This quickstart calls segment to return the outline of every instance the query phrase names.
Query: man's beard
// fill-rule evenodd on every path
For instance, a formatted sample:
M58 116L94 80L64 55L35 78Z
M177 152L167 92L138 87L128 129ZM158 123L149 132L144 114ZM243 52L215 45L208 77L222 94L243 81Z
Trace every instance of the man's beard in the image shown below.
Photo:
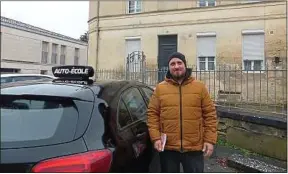
M185 73L178 75L171 74L173 78L173 79L177 80L181 80L185 77Z

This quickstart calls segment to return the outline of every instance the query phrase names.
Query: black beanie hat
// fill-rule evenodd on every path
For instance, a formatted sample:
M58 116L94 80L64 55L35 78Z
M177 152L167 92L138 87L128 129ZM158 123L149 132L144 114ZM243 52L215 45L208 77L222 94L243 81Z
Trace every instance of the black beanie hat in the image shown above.
M183 53L177 52L175 52L171 54L168 58L168 66L169 64L171 60L171 59L176 58L177 58L183 61L186 68L186 62L185 55L181 54Z

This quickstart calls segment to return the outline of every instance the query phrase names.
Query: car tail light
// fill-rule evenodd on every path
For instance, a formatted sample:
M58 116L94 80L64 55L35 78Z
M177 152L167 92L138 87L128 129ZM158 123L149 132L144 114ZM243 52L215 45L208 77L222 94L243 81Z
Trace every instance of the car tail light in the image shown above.
M39 173L49 173L53 172L54 173L67 172L71 173L88 172L94 172L105 173L109 172L110 166L111 166L112 156L112 152L109 150L101 150L97 151L94 151L83 153L67 156L55 158L43 161L39 163L32 168L32 172Z

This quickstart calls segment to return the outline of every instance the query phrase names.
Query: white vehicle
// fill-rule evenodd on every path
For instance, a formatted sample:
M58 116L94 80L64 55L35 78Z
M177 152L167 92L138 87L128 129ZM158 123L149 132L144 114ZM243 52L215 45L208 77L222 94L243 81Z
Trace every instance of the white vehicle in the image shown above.
M38 74L1 74L1 84L13 82L23 81L30 80L42 80L40 79L46 80L44 79L48 80L52 80L56 78L53 76Z

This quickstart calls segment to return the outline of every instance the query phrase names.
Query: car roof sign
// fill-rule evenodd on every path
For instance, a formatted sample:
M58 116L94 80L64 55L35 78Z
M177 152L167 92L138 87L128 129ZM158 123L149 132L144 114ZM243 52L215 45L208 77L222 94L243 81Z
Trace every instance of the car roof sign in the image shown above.
M90 84L91 82L91 80L93 84L93 80L89 79L89 77L93 77L94 75L94 69L90 66L81 66L68 65L64 66L58 66L52 67L52 72L55 77L57 77L59 78L53 81L56 82L69 83L84 84Z
M56 77L63 78L82 79L89 79L89 77L93 77L94 75L94 69L90 66L73 66L67 65L65 66L58 66L52 67L52 71L54 76Z

